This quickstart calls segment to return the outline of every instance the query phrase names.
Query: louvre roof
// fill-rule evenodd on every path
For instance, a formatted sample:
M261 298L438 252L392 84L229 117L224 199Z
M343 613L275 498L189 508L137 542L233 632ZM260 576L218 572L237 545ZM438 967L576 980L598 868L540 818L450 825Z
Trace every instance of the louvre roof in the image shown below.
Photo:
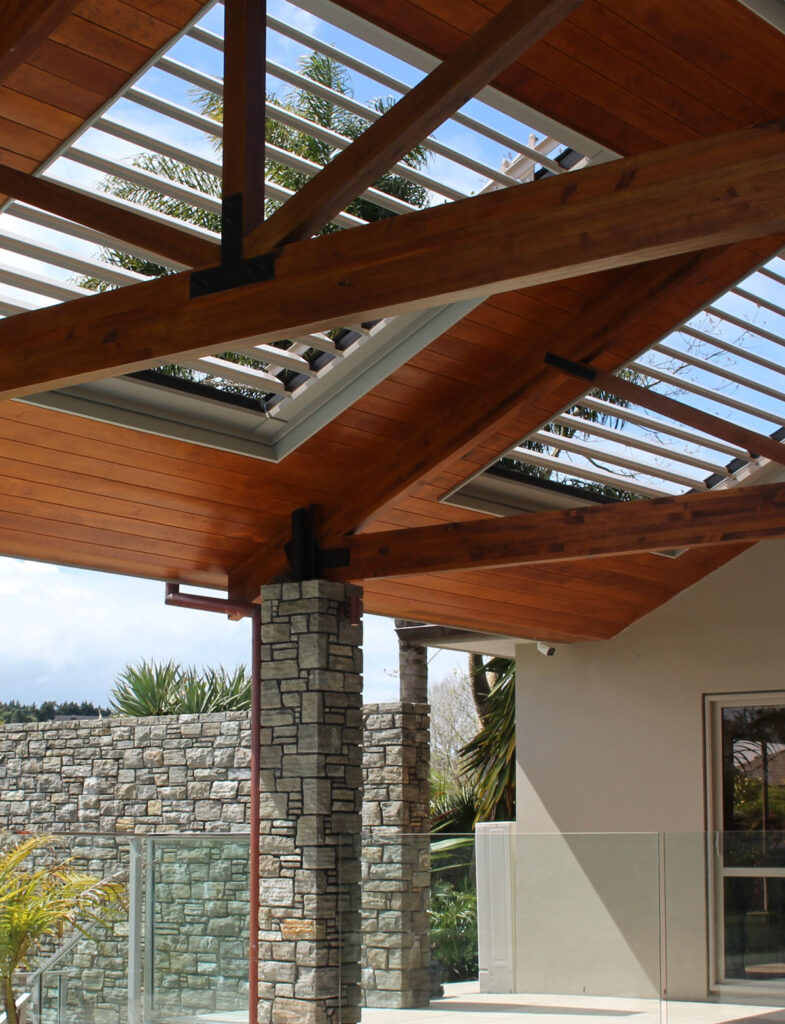
M317 505L323 544L335 547L342 537L477 521L477 512L506 516L522 511L725 491L778 479L779 466L749 445L593 390L543 362L548 353L616 375L762 439L783 437L785 276L776 194L779 162L777 128L744 128L782 117L785 41L768 4L699 0L694 4L584 0L430 132L423 156L387 165L418 203L366 184L362 204L331 212L334 235L277 246L274 282L191 303L177 291L191 270L219 259L223 125L211 115L222 92L223 5L179 0L162 12L145 0L82 0L68 9L41 1L42 17L26 35L23 61L0 66L0 185L12 192L12 170L105 202L106 220L64 220L33 189L6 201L0 220L0 374L7 400L0 404L0 552L224 588L250 596L262 581L288 570L283 550L293 509ZM382 6L367 0L281 2L271 6L266 29L268 112L280 140L309 138L331 156L350 154L361 125L383 124L388 107L487 23L502 4L424 0ZM608 637L743 549L744 531L737 544L680 546L678 559L631 552L553 562L367 577L369 610L485 632L567 641ZM267 219L321 173L319 163L272 141L268 146ZM314 50L348 69L340 90L312 80L301 63ZM591 203L617 226L604 234L563 225ZM643 219L624 214L659 188L672 198ZM306 123L292 99L306 90L324 121ZM155 222L152 234L137 220L136 242L122 233L129 210ZM128 334L134 356L101 358ZM145 284L145 260L167 270L164 281ZM714 204L697 191L724 175ZM140 192L156 196L157 213L132 201ZM680 197L675 173L699 189ZM107 175L128 199L101 191ZM488 210L487 231L466 212ZM62 371L77 352L84 365ZM465 215L467 231L449 234Z

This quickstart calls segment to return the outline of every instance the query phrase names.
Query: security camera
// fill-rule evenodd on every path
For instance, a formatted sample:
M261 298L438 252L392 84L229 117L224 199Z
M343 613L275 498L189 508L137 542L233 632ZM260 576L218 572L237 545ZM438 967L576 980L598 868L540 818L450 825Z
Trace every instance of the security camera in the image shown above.
M555 647L542 642L537 642L537 651L541 654L545 656L551 657L555 655L556 651Z

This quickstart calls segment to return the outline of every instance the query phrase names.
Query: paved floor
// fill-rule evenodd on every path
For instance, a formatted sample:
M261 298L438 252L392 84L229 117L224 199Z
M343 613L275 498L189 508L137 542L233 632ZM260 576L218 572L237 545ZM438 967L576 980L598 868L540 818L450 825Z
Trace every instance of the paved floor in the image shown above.
M655 1000L567 996L482 994L476 981L445 985L445 997L432 1001L428 1009L404 1010L365 1009L362 1016L363 1024L522 1024L536 1021L540 1024L621 1024L707 1024L785 1024L785 1007L700 1003L660 1003Z
M785 1007L737 1004L659 1002L654 1000L577 996L481 994L477 982L446 984L444 997L432 1001L429 1008L409 1010L363 1009L362 1024L527 1024L674 1024L785 1024ZM247 1024L247 1012L209 1014L198 1017L196 1024Z

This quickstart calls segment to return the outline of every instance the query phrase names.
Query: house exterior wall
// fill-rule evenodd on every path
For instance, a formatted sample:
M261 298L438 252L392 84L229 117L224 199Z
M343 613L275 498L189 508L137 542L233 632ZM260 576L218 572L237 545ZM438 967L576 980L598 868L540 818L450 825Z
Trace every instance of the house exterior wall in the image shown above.
M707 809L704 743L704 695L785 689L785 633L781 623L785 581L785 542L774 541L756 546L608 642L559 647L554 657L542 657L531 644L517 648L517 984L519 990L649 995L665 988L670 998L706 998L708 983L706 860ZM628 833L624 835L589 836L578 833Z

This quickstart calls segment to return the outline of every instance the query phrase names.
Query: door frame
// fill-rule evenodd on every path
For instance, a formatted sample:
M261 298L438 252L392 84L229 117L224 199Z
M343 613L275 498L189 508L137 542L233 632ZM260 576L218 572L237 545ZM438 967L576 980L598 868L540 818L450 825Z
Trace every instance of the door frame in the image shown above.
M720 837L723 832L722 727L721 713L724 707L785 706L785 689L704 694L704 750L706 798L706 844L707 852L709 983L710 991L718 993L748 993L752 996L776 995L781 999L785 989L785 979L781 985L744 979L725 979L724 974L724 958L725 940L722 881L727 877L770 877L785 878L785 868L725 868L722 862L722 845Z

